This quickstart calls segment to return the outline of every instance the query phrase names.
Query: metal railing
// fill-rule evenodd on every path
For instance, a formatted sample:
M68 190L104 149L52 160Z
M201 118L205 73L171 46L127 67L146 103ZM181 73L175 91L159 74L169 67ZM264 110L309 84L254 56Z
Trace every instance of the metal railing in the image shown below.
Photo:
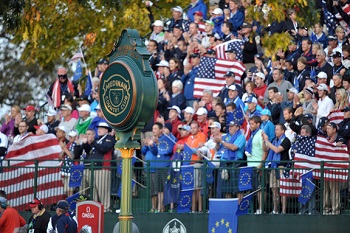
M301 176L311 169L296 169L293 162L291 168L282 167L272 168L253 168L251 174L247 175L244 183L251 182L252 189L241 191L238 184L241 179L240 172L246 167L239 167L239 162L223 163L218 167L209 167L207 161L203 161L194 165L194 173L191 175L194 181L194 189L198 189L202 201L196 204L203 206L194 210L190 207L187 211L208 212L208 198L243 197L252 192L260 190L254 194L249 207L248 214L265 214L276 213L285 214L336 215L340 214L345 215L350 214L349 181L348 177L349 169L349 162L337 162L337 164L344 163L347 168L328 169L325 161L319 163L319 167L313 170L314 178L310 180L315 186L314 191L306 196L307 201L304 206L300 201L300 193L302 189ZM121 175L118 171L119 161L112 161L112 166L103 166L93 163L85 166L82 185L76 188L68 188L68 177L61 172L61 167L52 167L49 161L33 161L5 160L0 175L0 188L7 192L9 203L20 211L29 210L28 203L35 197L41 198L47 208L53 207L55 203L73 193L78 192L89 195L92 200L100 201L108 207L107 211L114 211L120 208L120 195L118 191L121 185ZM160 208L160 212L177 212L179 208L178 200L181 194L181 185L175 186L186 179L182 173L181 177L181 162L172 163L169 167L157 167L157 163L167 161L148 161L144 164L136 162L133 168L133 213L145 213L151 211L157 212L158 205L152 207L152 196L154 200L162 190L165 196L166 183L179 179L173 183L173 191L179 191L172 201L173 205L168 204Z

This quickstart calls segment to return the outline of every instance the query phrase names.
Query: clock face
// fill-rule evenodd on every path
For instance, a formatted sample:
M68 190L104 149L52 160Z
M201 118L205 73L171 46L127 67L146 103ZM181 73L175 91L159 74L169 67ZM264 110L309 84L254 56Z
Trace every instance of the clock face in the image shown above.
M135 109L136 99L137 94L136 91L136 84L134 75L129 65L122 61L118 61L112 63L106 70L103 75L101 79L100 87L99 92L101 109L106 119L112 126L118 130L118 128L123 126L130 120L133 114Z

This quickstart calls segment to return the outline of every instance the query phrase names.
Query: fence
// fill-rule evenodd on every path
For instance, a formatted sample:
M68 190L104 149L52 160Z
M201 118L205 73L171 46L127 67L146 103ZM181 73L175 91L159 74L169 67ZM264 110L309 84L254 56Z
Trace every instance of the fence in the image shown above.
M170 199L167 191L163 192L166 200L174 205L168 204L160 208L160 212L186 212L193 211L191 205L193 189L197 189L202 200L197 205L196 212L208 212L208 198L242 197L256 191L250 203L249 214L271 214L269 213L322 215L335 214L347 215L350 211L349 184L348 174L349 162L333 162L328 161L319 162L319 167L312 170L313 178L308 179L311 185L303 187L301 181L308 169L300 169L298 163L290 162L290 167L262 168L246 168L242 162L221 163L220 167L214 167L206 161L199 163L184 166L178 161L172 162L169 167L157 167L157 161L150 161L146 163L136 162L133 167L133 213L144 213L158 209L157 205L152 205L152 200L156 200L159 192L171 186ZM29 209L28 204L35 196L41 198L47 208L53 208L57 201L65 198L73 192L79 191L88 195L94 200L98 200L108 207L105 211L114 211L120 208L120 194L121 180L120 161L115 162L111 167L98 165L99 161L85 166L82 185L74 189L68 189L68 177L63 175L60 167L47 166L40 161L12 161L4 160L0 178L0 188L6 191L10 205L22 211ZM188 208L184 210L179 202L182 191L187 190L189 194L187 198ZM340 168L329 168L330 163L343 164ZM304 206L300 201L307 201ZM10 165L15 162L15 166Z

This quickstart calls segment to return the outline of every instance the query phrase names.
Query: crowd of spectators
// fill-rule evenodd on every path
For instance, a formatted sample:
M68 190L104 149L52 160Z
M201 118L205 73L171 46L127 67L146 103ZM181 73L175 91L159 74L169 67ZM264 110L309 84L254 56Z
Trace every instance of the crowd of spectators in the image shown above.
M175 151L183 151L186 144L197 152L192 155L193 164L197 168L195 189L192 198L192 212L202 212L201 171L203 158L222 161L215 164L220 168L249 165L258 169L265 166L264 160L273 161L286 161L294 159L290 150L300 137L320 135L340 147L349 143L350 135L350 111L349 102L350 80L350 54L349 25L350 5L347 0L321 4L324 9L320 22L308 28L298 23L299 12L295 9L288 9L284 21L275 22L266 28L258 22L245 20L246 8L256 3L243 0L220 0L218 4L208 6L201 0L191 0L187 13L179 6L171 8L172 18L165 22L160 19L154 19L152 12L157 9L156 2L145 1L151 21L152 33L146 43L150 56L149 63L155 74L159 90L158 105L153 117L145 126L142 136L142 158L148 161L163 161L151 163L152 212L164 212L163 193L167 175L162 168L168 168ZM18 143L29 135L54 133L60 141L63 181L67 195L71 195L75 191L68 187L69 166L77 159L83 159L85 164L108 168L95 171L94 200L101 201L107 211L111 211L110 194L111 182L103 182L111 179L111 163L93 161L97 159L109 160L116 158L114 153L115 133L106 122L99 106L98 92L99 80L108 65L109 61L103 58L97 62L91 94L85 95L79 86L68 78L66 68L57 69L57 78L50 87L48 93L52 107L47 111L45 119L37 119L35 114L38 109L31 105L24 108L25 116L22 120L21 107L12 106L10 114L6 114L1 129L0 154L4 158L9 145ZM215 46L240 40L241 46L226 50L227 59L244 64L245 70L237 84L237 69L228 67L225 73L225 83L219 93L214 93L210 87L204 87L201 99L194 95L194 85L203 57L215 57L218 52ZM292 38L287 48L282 49L272 58L265 56L261 37L266 33L270 35L276 33L287 33ZM281 211L279 207L279 174L272 172L269 176L269 182L273 195L273 213L286 213L283 197ZM172 153L159 154L158 142L165 135L176 142ZM325 213L339 214L339 200L332 200L333 208L325 199L324 206ZM226 197L243 197L232 183L221 192ZM343 119L337 125L326 117L334 111L343 112ZM283 169L287 162L268 165ZM262 2L256 9L263 11L268 6ZM256 206L256 214L263 213L261 206ZM329 24L329 14L334 16L333 24ZM85 181L90 183L88 171Z

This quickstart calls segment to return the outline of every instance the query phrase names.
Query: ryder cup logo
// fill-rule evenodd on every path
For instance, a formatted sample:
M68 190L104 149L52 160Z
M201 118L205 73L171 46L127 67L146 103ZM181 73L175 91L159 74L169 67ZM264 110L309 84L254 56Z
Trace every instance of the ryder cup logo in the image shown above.
M168 222L164 228L163 229L163 233L186 233L187 231L185 227L182 222L175 218Z

